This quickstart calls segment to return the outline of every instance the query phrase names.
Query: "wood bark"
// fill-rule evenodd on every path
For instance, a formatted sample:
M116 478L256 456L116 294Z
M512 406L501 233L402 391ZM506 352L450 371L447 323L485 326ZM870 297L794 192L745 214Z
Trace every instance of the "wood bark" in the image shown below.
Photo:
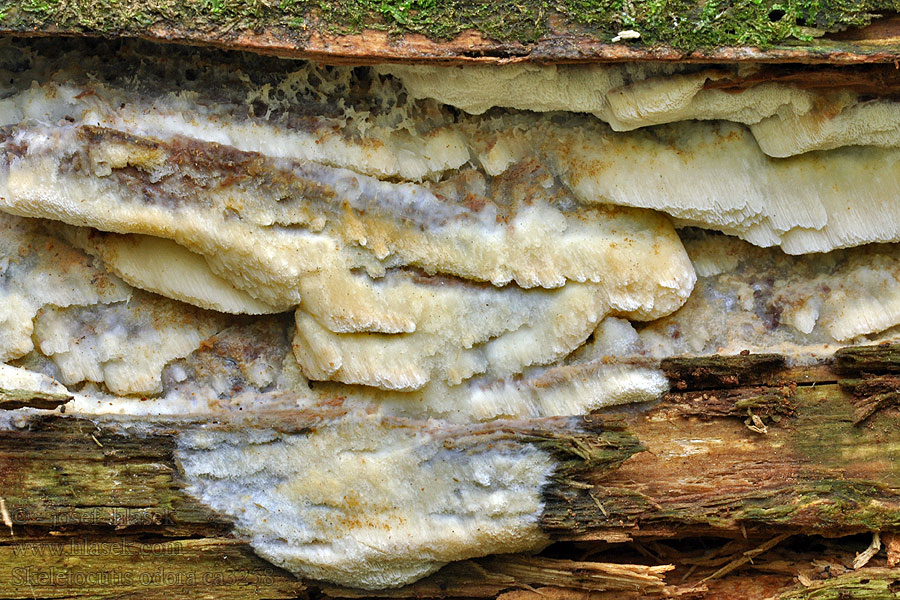
M134 0L121 8L111 3L109 10L124 10L118 30L80 18L93 4L84 0L73 0L60 8L73 22L55 21L56 3L0 2L0 36L43 36L72 35L137 37L158 41L219 47L334 63L371 64L387 62L420 62L454 64L639 61L804 63L837 65L892 64L900 59L900 17L894 14L897 5L887 0L872 11L874 20L864 27L840 27L829 33L818 31L808 39L783 40L766 46L714 44L701 47L677 47L663 43L614 43L613 38L549 10L545 32L530 41L492 36L474 29L463 30L451 38L430 38L420 33L404 30L402 17L394 29L386 32L385 23L358 24L327 21L312 13L296 19L296 26L287 26L266 12L271 3L259 2L250 22L244 19L219 22L214 18L228 2L199 2L193 18L167 18L166 2L142 4ZM548 11L538 2L522 2L522 6L536 10L539 16ZM835 7L821 4L823 14ZM840 7L854 9L853 1ZM293 2L272 3L289 7Z

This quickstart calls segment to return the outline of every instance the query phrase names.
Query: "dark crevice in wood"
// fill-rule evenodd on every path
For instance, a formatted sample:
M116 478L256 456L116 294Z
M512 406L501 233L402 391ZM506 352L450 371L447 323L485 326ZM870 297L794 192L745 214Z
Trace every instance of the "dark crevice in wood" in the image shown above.
M661 368L672 383L673 390L690 390L730 388L761 382L767 376L783 368L785 364L785 358L777 354L746 354L748 355L677 358L669 358L661 360Z

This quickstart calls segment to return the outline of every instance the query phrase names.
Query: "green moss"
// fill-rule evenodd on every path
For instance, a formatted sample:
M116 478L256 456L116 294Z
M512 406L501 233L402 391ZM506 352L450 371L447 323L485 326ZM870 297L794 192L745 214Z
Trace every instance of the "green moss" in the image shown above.
M767 507L748 507L741 517L751 522L761 522L799 527L806 531L831 528L837 525L847 528L859 528L876 531L897 527L899 518L893 499L893 492L890 488L871 481L826 479L801 484L792 489L792 498L779 498L783 504Z
M0 26L17 30L58 29L115 34L137 33L153 24L202 32L227 32L280 27L304 37L308 28L322 24L333 33L353 33L369 27L396 34L414 32L438 39L450 38L469 28L501 41L532 42L549 31L552 16L602 40L611 40L620 30L633 29L641 33L641 39L629 42L634 45L666 45L686 50L720 46L754 45L764 47L795 41L808 41L818 33L867 24L877 13L900 10L900 0L498 0L492 3L468 0L339 0L331 3L321 0L101 0L32 0L0 1Z
M325 21L335 24L335 29L340 32L351 32L368 26L397 33L406 31L424 34L432 38L445 39L450 38L467 29L475 29L490 37L502 40L533 41L546 32L546 3L538 0L499 0L495 2L418 0L363 0L355 2L340 1L319 3Z
M900 598L900 569L870 568L857 571L853 571L828 579L814 582L808 586L799 585L793 590L784 593L778 596L779 600L884 600Z
M900 5L897 1L797 0L792 1L750 0L711 0L706 2L693 0L653 0L642 2L632 2L628 0L565 0L563 12L576 22L592 26L609 35L617 29L634 29L641 33L641 41L645 44L663 44L685 49L719 46L769 46L791 40L810 41L815 34L868 24L878 11L897 11Z
M599 419L583 421L584 431L573 431L562 433L535 432L530 435L521 436L521 441L533 444L557 458L558 463L554 479L566 485L586 474L592 475L613 470L630 457L646 449L637 438L620 421L605 421Z

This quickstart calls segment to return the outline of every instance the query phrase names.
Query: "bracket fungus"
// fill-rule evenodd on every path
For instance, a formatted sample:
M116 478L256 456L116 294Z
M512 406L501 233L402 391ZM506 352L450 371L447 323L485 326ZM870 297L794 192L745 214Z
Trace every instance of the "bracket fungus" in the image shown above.
M607 469L641 450L640 442L611 424L591 425L584 415L606 406L657 401L670 387L660 361L676 357L777 351L795 366L822 360L842 345L900 339L900 201L900 102L888 97L873 99L851 87L820 89L784 81L750 83L760 67L679 63L436 67L426 65L326 66L304 61L122 41L30 39L0 44L0 400L28 414L65 404L67 416L85 416L132 431L172 431L187 493L229 518L260 555L302 577L371 590L406 585L453 561L492 554L537 551L550 542L543 520L550 492L575 468Z

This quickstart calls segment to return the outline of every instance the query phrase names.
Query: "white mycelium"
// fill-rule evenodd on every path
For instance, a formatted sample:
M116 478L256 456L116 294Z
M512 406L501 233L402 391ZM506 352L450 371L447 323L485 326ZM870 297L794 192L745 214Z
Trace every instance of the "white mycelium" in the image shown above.
M235 517L238 530L250 538L256 551L276 564L304 576L365 588L395 587L427 575L449 561L490 553L534 550L548 543L538 524L543 502L540 491L555 468L554 460L545 452L528 445L487 437L482 446L465 438L475 433L448 427L429 430L360 413L351 413L309 432L289 434L272 431L230 432L195 432L182 437L179 458L197 496L214 508Z
M729 66L673 65L349 68L127 44L98 52L86 41L49 49L38 40L0 54L0 395L72 397L66 414L131 416L145 426L183 426L178 453L191 493L230 517L262 556L302 576L369 588L403 585L455 560L492 553L536 550L548 542L539 527L545 486L559 465L546 450L503 433L511 426L493 420L575 415L614 404L656 400L669 386L656 361L672 355L774 351L811 361L848 342L895 339L900 318L900 256L894 246L867 243L900 241L898 103L842 90L821 92L773 82L726 90L716 84L752 74ZM722 233L674 229L688 225Z

